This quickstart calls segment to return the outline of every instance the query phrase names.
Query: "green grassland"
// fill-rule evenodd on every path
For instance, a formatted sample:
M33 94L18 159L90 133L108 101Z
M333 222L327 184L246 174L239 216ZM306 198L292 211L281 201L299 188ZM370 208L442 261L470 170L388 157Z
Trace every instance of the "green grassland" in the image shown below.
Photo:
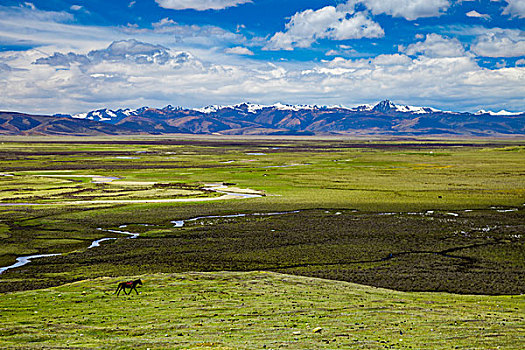
M242 273L230 272L211 273L157 274L142 276L144 284L140 289L142 294L116 297L113 293L119 279L103 278L79 282L48 289L4 294L0 300L0 347L7 349L99 348L184 349L396 349L520 349L525 339L525 300L523 296L501 296L495 297L433 293L406 293L341 282L261 272Z
M0 274L0 347L65 347L180 348L344 348L423 347L450 348L450 343L463 348L517 348L523 337L523 298L510 295L525 294L525 143L520 141L436 140L379 141L303 138L296 139L185 137L179 139L155 138L5 139L0 148L0 266L11 265L18 256L57 253L64 255L40 259ZM257 190L265 195L258 198L217 200L202 202L142 203L137 201L160 199L216 199L221 194L204 190L209 183L224 183L236 188ZM116 299L110 294L117 280L140 275L147 281L140 296ZM207 218L186 222L183 227L174 227L173 220L246 213L243 217ZM93 240L105 237L119 238L87 250ZM108 230L141 233L136 240ZM97 183L93 175L111 180ZM51 319L54 311L61 318L56 322ZM321 334L312 330L322 326Z

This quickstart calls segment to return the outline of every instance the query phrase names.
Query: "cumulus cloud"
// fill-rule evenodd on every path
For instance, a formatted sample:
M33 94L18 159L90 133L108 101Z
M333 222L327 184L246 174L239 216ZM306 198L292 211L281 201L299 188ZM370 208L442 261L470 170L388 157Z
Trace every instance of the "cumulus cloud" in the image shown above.
M72 52L65 54L59 52L55 52L52 56L38 58L34 63L37 64L46 64L51 66L55 66L68 67L72 64L76 63L83 64L88 64L92 61L85 55L79 55Z
M432 33L427 35L425 40L411 44L407 47L400 47L400 51L410 55L424 55L428 57L456 57L465 56L465 51L461 43L455 38L450 39L437 34Z
M386 14L395 17L402 17L408 20L415 20L422 17L434 17L439 16L445 12L451 5L449 0L349 0L348 5L361 3L375 15L380 14Z
M95 61L109 60L116 61L130 60L140 64L149 63L157 63L162 64L166 62L170 57L168 49L160 45L157 45L141 42L134 39L128 40L113 41L106 49L100 50L93 50L86 56Z
M490 57L514 57L525 56L525 32L517 30L512 30L496 28L489 30L477 38L471 47L472 52L479 56Z
M81 65L85 65L99 63L103 61L109 61L120 62L127 61L139 64L166 64L168 61L173 60L178 63L183 63L191 58L188 53L180 53L175 56L171 55L168 48L159 45L155 45L138 41L133 39L112 42L107 48L99 50L91 50L87 55L82 55L71 52L64 54L56 52L51 56L39 58L34 63L38 65L62 66L69 67L73 64L77 63Z
M164 8L177 10L192 9L200 11L211 10L219 10L227 8L232 7L251 2L251 0L155 0L158 5Z
M315 11L310 9L295 14L285 26L285 32L276 32L269 42L265 49L270 50L292 50L296 47L304 48L309 46L319 39L342 40L366 38L378 38L384 36L384 32L380 25L369 18L365 13L361 12L354 13L345 8L340 7L327 6Z
M505 8L503 12L503 14L508 14L514 17L525 18L525 0L505 0L508 4Z
M225 49L225 53L241 55L254 55L254 53L246 47L237 46L235 47Z

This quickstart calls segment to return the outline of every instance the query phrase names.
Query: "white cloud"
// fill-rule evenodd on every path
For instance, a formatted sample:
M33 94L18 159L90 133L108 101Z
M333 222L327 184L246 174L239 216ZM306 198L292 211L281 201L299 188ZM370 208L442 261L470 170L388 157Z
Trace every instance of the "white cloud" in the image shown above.
M61 23L70 22L74 20L74 16L67 12L63 11L59 12L55 11L45 11L37 9L34 4L26 2L25 6L15 7L11 7L0 5L0 21L6 21L11 20L15 18L20 21L53 21L53 23Z
M34 4L30 2L24 2L24 4L26 7L31 9L32 10L36 10L36 8Z
M165 64L172 60L176 60L178 64L189 60L190 55L186 53L179 53L175 58L170 54L169 49L160 45L155 45L138 41L134 39L116 41L112 42L107 48L99 50L93 50L85 55L76 54L72 52L65 54L55 52L52 56L39 58L33 63L37 64L55 66L64 66L68 67L72 64L88 65L98 63L104 61L128 61L140 64Z
M525 56L525 32L517 30L512 30L496 28L493 28L478 37L470 48L472 52L479 56L492 57L514 57Z
M388 96L395 101L403 101L417 105L428 105L447 110L475 110L484 106L494 109L503 108L505 104L514 110L524 110L520 95L525 93L525 87L520 81L525 78L525 67L518 67L489 70L481 68L472 57L438 57L432 58L424 56L413 58L403 55L382 55L372 59L347 60L339 57L321 66L303 72L305 81L316 81L320 89L324 88L338 103L343 103L345 96L352 96L348 104L378 101L378 96ZM515 90L507 90L511 86Z
M106 107L110 108L150 106L159 107L169 104L195 107L212 104L230 104L248 100L260 103L272 103L279 101L302 104L353 104L374 102L387 96L396 101L419 105L428 105L443 109L462 110L495 109L524 110L525 68L518 59L514 67L488 69L478 65L475 57L465 52L455 39L431 35L397 54L383 55L368 59L346 59L338 57L326 62L301 62L293 61L271 64L242 55L226 54L224 48L249 47L244 37L215 27L180 25L167 19L159 21L152 29L83 26L72 23L70 14L58 13L51 14L36 10L15 8L10 12L0 5L0 35L4 43L32 43L37 47L26 51L0 51L0 107L5 110L52 114L60 112L73 113ZM483 36L488 29L476 26L474 36ZM352 51L351 47L340 44L336 51ZM334 34L322 34L328 39L338 37ZM343 12L349 18L356 15L350 11ZM25 11L33 15L22 14L15 12ZM520 35L518 30L511 35Z
M468 17L477 18L490 19L490 16L487 14L482 14L474 10L467 12L466 15Z
M105 47L114 41L130 39L146 42L150 42L170 47L175 43L180 49L212 54L209 48L234 46L243 44L247 41L243 35L227 31L221 28L212 26L180 25L169 19L163 19L153 25L153 29L141 28L137 26L117 27L82 26L74 23L74 17L71 13L34 10L16 7L5 7L0 5L0 36L3 45L17 45L38 47L44 54L51 55L55 52L67 52L71 51L85 53L101 47Z
M516 61L515 65L518 66L525 66L525 59L520 59Z
M328 56L342 56L349 57L358 55L359 53L349 45L345 45L341 44L342 45L338 45L338 49L337 50L333 49L326 52L325 55Z
M285 26L285 31L275 33L265 48L269 50L292 50L296 47L304 48L309 46L319 39L342 40L366 38L378 38L384 36L384 32L380 25L369 18L365 13L361 12L353 13L346 10L341 10L341 7L327 6L316 11L309 9L295 14Z
M237 46L235 47L225 49L225 53L241 55L254 55L254 53L246 47Z
M411 44L405 48L400 46L400 51L410 55L424 55L428 57L458 57L465 56L465 51L461 43L455 38L450 39L437 34L432 33L427 35L425 41L422 41Z
M505 0L508 4L506 8L504 9L503 14L508 14L514 17L524 18L525 16L525 0Z
M395 17L402 17L408 20L414 20L423 17L434 17L439 16L449 8L451 4L449 0L349 0L348 4L353 4L360 3L366 6L374 15L381 14L386 14Z
M160 33L166 38L174 39L179 45L183 44L195 46L227 46L232 44L241 44L246 42L246 38L242 34L229 32L219 27L213 26L181 25L170 19L164 18L157 22L152 24L153 30L141 28L137 28L129 27L124 30L131 35L152 35L158 39Z
M30 64L43 56L36 49L23 52L0 53L0 62L7 62L10 67L30 70L24 71L10 69L2 72L0 105L4 109L38 113L81 112L98 108L139 107L145 105L160 107L169 104L197 107L213 103L228 104L247 100L260 103L272 103L278 101L293 103L332 104L353 104L376 101L387 95L395 100L420 105L430 105L438 108L458 110L475 110L482 108L523 110L525 68L518 63L515 67L495 69L481 68L472 56L449 57L409 56L405 54L381 55L371 59L346 59L337 57L330 61L313 64L309 69L298 63L271 64L229 56L223 61L207 61L195 56L185 56L184 52L168 49L169 58L166 62L154 60L156 50L165 50L151 43L132 43L128 41L92 51L98 54L60 53L65 56L85 56L90 60L85 63L73 62L68 69L58 69L55 64ZM151 61L136 59L143 56L154 57ZM131 56L123 55L122 51L129 51Z
M78 11L82 9L83 7L84 6L77 5L73 5L69 8L74 11Z
M164 8L177 10L192 9L200 11L211 10L209 9L217 10L226 9L224 8L232 7L251 2L251 0L155 0L158 5Z

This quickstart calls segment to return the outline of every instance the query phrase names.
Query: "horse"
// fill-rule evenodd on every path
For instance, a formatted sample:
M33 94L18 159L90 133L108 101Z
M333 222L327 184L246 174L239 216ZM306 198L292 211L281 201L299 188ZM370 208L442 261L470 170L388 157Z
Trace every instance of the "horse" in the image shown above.
M133 281L120 282L118 285L117 289L114 294L115 294L119 295L122 290L127 295L128 295L134 290L136 291L137 295L139 294L136 288L137 285L143 285L142 280L138 279ZM130 289L128 293L127 294L126 289Z

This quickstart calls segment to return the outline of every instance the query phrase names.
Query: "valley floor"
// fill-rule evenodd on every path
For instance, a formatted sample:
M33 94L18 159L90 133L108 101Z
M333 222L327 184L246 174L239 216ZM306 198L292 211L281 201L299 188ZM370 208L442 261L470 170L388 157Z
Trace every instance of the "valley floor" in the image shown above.
M0 149L0 267L13 265L18 257L53 254L0 273L0 349L64 348L289 349L409 348L520 349L525 341L525 181L524 140L388 140L229 138L187 138L89 139L8 138ZM118 281L139 277L145 281L140 295L114 296Z

